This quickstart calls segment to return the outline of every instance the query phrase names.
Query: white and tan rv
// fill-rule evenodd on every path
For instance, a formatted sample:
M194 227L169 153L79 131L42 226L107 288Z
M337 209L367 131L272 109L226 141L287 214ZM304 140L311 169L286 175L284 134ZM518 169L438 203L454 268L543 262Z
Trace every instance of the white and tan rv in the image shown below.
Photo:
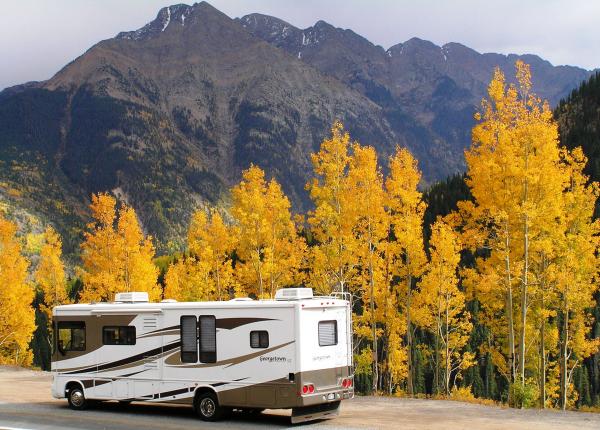
M146 293L123 293L116 296L115 302L65 305L53 308L55 343L52 358L53 385L51 394L56 398L66 398L73 409L84 409L88 400L103 400L161 402L191 404L203 420L216 420L229 410L259 411L268 408L292 409L292 423L338 415L340 400L353 397L351 315L350 302L339 297L313 297L312 290L307 288L289 288L277 291L275 300L236 299L218 302L177 302L169 299L159 303L149 303Z

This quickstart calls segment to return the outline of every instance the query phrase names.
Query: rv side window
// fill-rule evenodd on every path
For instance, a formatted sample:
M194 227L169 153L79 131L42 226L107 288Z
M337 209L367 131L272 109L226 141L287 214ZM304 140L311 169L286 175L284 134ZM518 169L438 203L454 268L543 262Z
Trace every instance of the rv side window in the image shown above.
M86 335L85 322L77 321L65 321L63 322L58 322L58 326L57 349L63 354L68 351L85 351L86 347Z
M103 345L136 345L136 330L135 326L103 326Z
M269 335L267 331L250 331L250 344L251 348L268 348L269 344Z
M200 333L200 361L204 363L212 363L216 362L216 321L215 316L209 315L204 315L199 317Z
M181 351L181 362L186 363L196 363L198 358L197 341L197 321L195 316L181 316L180 323Z
M319 346L330 346L338 344L337 325L337 321L332 320L330 321L320 321L318 324L318 336Z

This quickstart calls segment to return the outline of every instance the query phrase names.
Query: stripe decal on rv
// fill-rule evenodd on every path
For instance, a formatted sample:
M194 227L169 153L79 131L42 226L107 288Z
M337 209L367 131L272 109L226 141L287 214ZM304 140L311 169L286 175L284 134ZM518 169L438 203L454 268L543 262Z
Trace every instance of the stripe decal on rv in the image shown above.
M275 320L270 318L254 318L248 317L246 318L222 318L216 320L216 328L219 328L229 330L248 324L256 322L267 321ZM176 325L174 326L166 327L162 329L155 330L144 334L137 337L137 339L166 335L174 335L179 334L180 325Z
M245 318L221 318L216 320L216 328L220 328L229 330L248 324L255 323L253 322L270 321L274 319L270 318L253 318L247 317Z
M81 380L81 381L85 389L90 388L94 386L100 386L111 382L113 381L107 380L98 380L90 379Z
M188 388L178 389L160 393L154 395L155 398L162 398L171 396L175 396L180 394L187 393L194 389L194 387L190 387Z
M116 370L113 368L129 365L135 362L142 361L150 357L169 352L180 347L181 342L176 342L160 347L129 357L102 365L89 367L83 369L70 372L66 372L66 374L87 373L96 371L109 370L109 369Z
M198 368L213 367L227 365L226 367L230 367L271 352L289 345L296 342L293 340L286 343L266 349L257 352L236 357L229 358L212 363L182 364L180 360L180 356L178 352L172 354L167 357L164 363L169 366L179 368Z

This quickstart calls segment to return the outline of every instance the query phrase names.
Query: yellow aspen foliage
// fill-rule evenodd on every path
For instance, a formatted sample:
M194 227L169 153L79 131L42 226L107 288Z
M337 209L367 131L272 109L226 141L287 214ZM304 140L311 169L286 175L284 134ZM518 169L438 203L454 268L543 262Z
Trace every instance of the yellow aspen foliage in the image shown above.
M80 301L112 300L115 293L119 291L120 287L118 278L121 270L118 257L119 249L119 238L114 226L116 214L116 200L108 194L102 193L92 196L92 201L90 206L93 222L88 224L88 231L84 233L84 241L81 246L82 253L81 257L83 266L81 277L84 284L84 288L80 296Z
M62 261L62 242L58 233L49 225L44 233L44 242L41 248L40 255L40 259L35 274L35 280L43 295L43 303L40 304L40 310L46 315L49 329L52 324L52 308L59 305L69 303L64 265Z
M413 394L413 374L411 366L411 361L413 345L413 326L412 315L413 311L412 294L414 280L422 274L426 262L426 258L423 247L423 238L422 234L423 218L426 206L422 199L422 194L417 188L421 178L421 173L418 168L417 161L408 150L401 148L396 148L396 153L389 159L389 174L386 179L385 186L387 194L386 204L390 215L391 233L395 237L394 252L394 269L393 274L398 277L399 281L394 288L400 310L405 320L404 326L406 331L407 365L407 386L409 394Z
M88 224L88 230L85 234L85 239L81 246L82 250L82 266L81 275L84 286L80 296L80 301L113 301L115 293L133 291L148 292L150 301L159 300L161 292L157 282L159 269L153 264L154 250L151 238L144 236L133 209L126 206L121 207L117 221L116 202L115 198L105 193L93 195L90 207L94 222Z
M562 230L563 236L557 245L556 276L556 287L558 298L558 310L562 322L560 340L560 404L564 410L567 406L572 395L571 386L574 367L581 365L582 360L597 352L600 346L600 339L591 339L591 320L587 312L594 305L594 294L599 290L596 279L598 268L598 251L600 227L598 220L593 220L595 202L600 194L598 183L594 182L588 184L590 178L583 173L587 160L580 147L569 153L565 151L563 155L568 177L568 185L563 197Z
M29 349L29 343L35 329L35 319L34 310L31 305L33 300L34 294L32 287L27 281L27 271L29 264L25 257L21 254L21 244L16 236L17 225L7 220L0 213L0 363L7 363L21 365L29 365L32 359L32 355Z
M400 388L400 384L406 379L408 372L408 355L404 340L406 333L406 320L400 312L399 299L399 285L396 278L396 265L399 257L398 252L399 247L397 242L390 237L389 212L388 215L388 236L386 240L381 242L378 248L380 257L376 273L380 276L381 291L377 303L377 319L382 327L381 346L384 353L382 359L382 381L381 388L392 394Z
M356 197L349 188L348 177L350 137L340 122L336 122L331 129L331 137L322 142L319 152L311 155L315 178L306 187L315 206L314 210L308 214L308 222L317 244L311 248L311 272L310 285L318 292L328 294L333 291L347 292L354 275L357 262L356 255L356 241L353 230L355 220L350 208L356 205Z
M449 395L456 382L461 376L461 371L475 364L473 353L463 351L470 337L472 326L469 313L465 310L465 295L459 290L457 271L460 258L461 247L458 238L450 226L439 219L432 226L430 245L430 259L425 273L420 280L418 293L414 296L415 308L415 323L430 332L434 337L434 391L438 393L443 390L444 394Z
M348 189L354 197L353 204L348 207L348 215L355 220L354 231L354 236L357 240L356 253L361 264L362 272L359 278L361 293L366 308L367 302L369 307L358 319L359 323L370 326L374 361L373 366L373 389L377 390L379 367L378 339L379 335L377 324L381 314L382 308L378 306L386 289L386 283L379 268L382 264L380 250L383 241L387 239L389 222L385 208L385 194L383 186L383 176L378 165L376 151L371 146L364 147L353 143L348 172Z
M510 383L517 381L524 386L526 368L534 369L537 363L526 363L527 334L532 332L528 318L533 281L532 268L540 256L534 251L542 249L536 242L556 228L556 220L559 215L564 179L560 163L557 128L548 104L544 103L531 92L531 77L528 65L518 61L516 65L517 85L507 85L503 75L497 68L488 89L489 98L482 103L482 112L476 117L480 122L472 129L473 144L465 154L468 168L467 182L474 198L474 204L467 203L460 206L463 221L469 224L464 229L466 233L464 240L469 246L487 250L487 256L477 261L477 270L468 275L473 294L482 300L482 307L491 326L496 330L494 340L500 354L493 354L498 367L505 370Z
M171 266L165 278L165 296L182 301L207 300L228 300L233 295L241 295L234 276L231 257L236 245L236 238L230 226L226 225L218 211L212 209L209 214L204 210L198 210L193 214L188 232L188 248L191 256Z
M209 281L210 273L210 266L205 262L196 260L194 257L189 257L170 265L165 276L165 289L164 294L165 298L174 299L181 301L207 301L214 300L215 294L214 285Z
M117 251L118 258L121 262L121 272L119 278L123 291L128 292L132 291L147 292L151 301L156 301L160 299L161 291L157 281L159 269L153 262L155 252L151 236L144 237L134 209L125 205L120 208L117 226L118 239L117 244L121 246Z
M231 255L235 249L237 241L232 228L226 224L218 211L210 210L210 219L205 211L198 211L194 213L188 234L188 244L190 252L210 268L210 282L214 285L213 289L215 293L213 299L218 300L228 300L236 290L236 283L233 271Z
M236 274L240 283L248 293L260 298L274 297L275 291L282 287L302 282L300 270L305 258L306 248L305 241L297 236L296 227L292 219L289 201L274 178L267 183L263 170L258 167L252 166L243 172L242 179L232 190L233 205L231 211L236 224L235 234L239 239L237 251L241 261L236 264Z

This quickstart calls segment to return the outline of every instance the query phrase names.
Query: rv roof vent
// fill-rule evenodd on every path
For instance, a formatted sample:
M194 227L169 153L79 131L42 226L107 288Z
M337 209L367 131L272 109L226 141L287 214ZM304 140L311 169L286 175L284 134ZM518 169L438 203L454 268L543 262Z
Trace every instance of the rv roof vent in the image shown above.
M309 299L313 298L313 292L312 288L286 288L277 290L275 297L276 300L292 300Z
M145 303L149 302L148 292L128 292L126 293L117 293L115 296L115 302L126 303Z
M163 303L175 303L178 301L174 299L164 299L160 302Z
M248 297L240 297L236 298L230 299L230 301L235 301L233 302L240 301L253 301L253 299Z

